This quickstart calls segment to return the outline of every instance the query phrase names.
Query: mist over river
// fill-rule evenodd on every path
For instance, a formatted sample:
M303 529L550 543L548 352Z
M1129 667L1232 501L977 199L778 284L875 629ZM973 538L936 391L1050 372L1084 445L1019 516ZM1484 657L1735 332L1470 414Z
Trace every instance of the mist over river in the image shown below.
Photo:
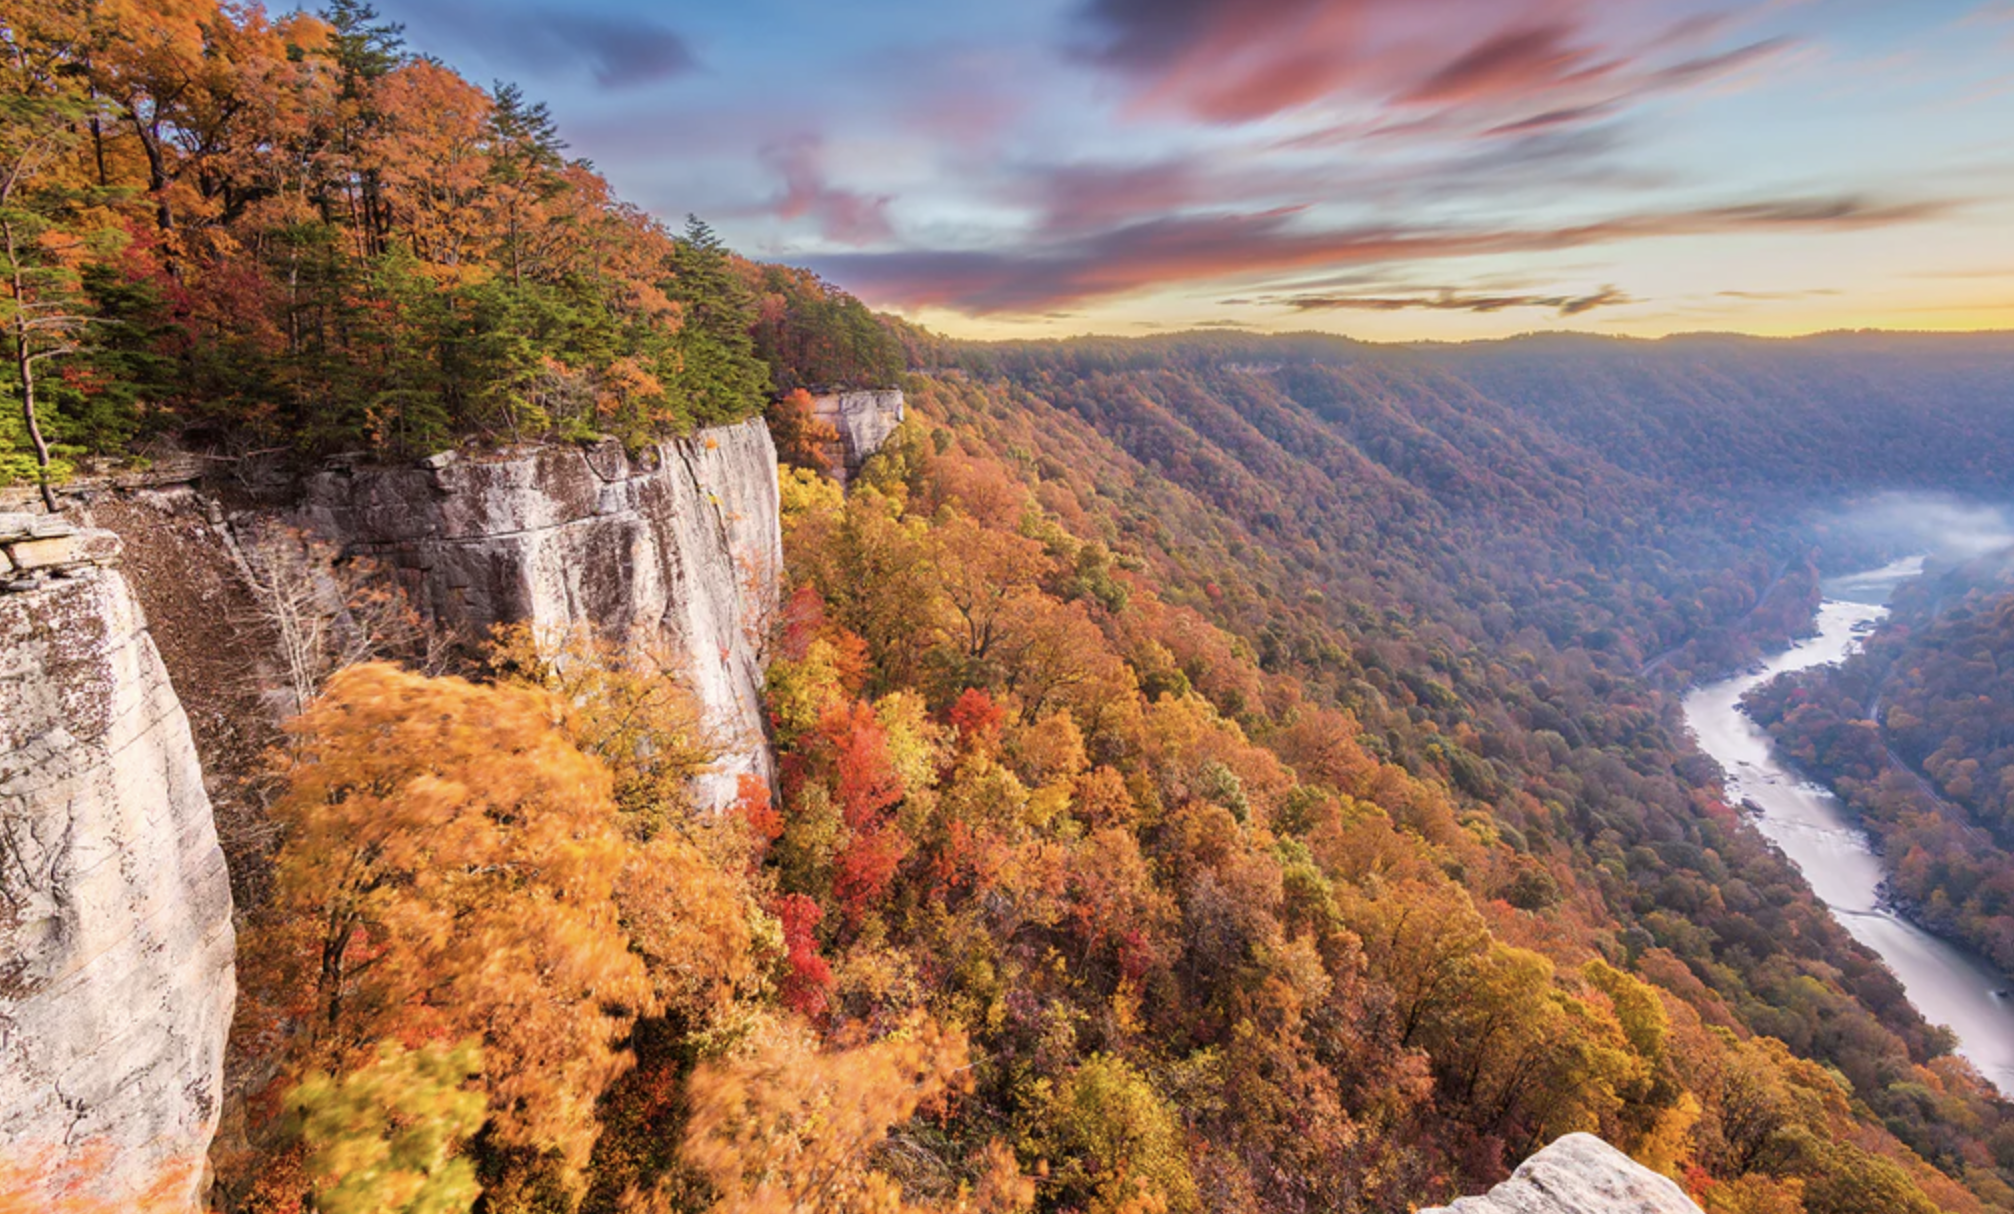
M2014 999L1999 993L2008 982L1982 960L1896 915L1880 903L1883 864L1833 793L1796 775L1780 761L1769 735L1737 707L1746 692L1786 672L1838 662L1859 646L1861 636L1886 614L1885 600L1896 586L1921 572L1922 558L1912 558L1880 569L1827 582L1817 621L1818 633L1746 672L1695 690L1684 699L1684 715L1701 748L1723 766L1729 802L1746 802L1755 809L1754 824L1792 859L1841 924L1883 959L1928 1021L1950 1027L1959 1038L1959 1051L2005 1094L2014 1095Z

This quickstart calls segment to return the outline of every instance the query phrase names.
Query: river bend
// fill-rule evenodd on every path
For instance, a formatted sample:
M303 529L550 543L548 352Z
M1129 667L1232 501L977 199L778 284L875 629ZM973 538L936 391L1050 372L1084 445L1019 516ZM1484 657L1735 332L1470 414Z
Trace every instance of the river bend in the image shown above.
M1745 693L1783 673L1841 661L1886 613L1885 600L1894 587L1921 571L1921 559L1911 559L1874 571L1828 582L1817 620L1818 633L1744 673L1694 690L1683 701L1685 720L1702 749L1722 765L1728 800L1749 804L1754 824L1786 853L1843 926L1885 961L1923 1016L1956 1032L1960 1052L2005 1094L2014 1095L2014 1000L2000 993L2007 980L1974 955L1894 914L1880 900L1883 864L1831 791L1797 776L1780 761L1769 734L1737 707Z

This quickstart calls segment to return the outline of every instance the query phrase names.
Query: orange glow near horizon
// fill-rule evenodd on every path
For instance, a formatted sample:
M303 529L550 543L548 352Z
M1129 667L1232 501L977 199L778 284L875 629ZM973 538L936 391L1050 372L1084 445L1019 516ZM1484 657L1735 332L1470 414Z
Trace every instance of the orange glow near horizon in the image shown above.
M956 337L997 338L1146 333L1216 325L1261 332L1321 329L1377 341L1462 340L1561 330L1646 336L1706 330L1777 336L1839 329L1976 330L2014 327L2014 5L2005 0L1795 0L1048 0L978 7L919 0L777 12L754 0L740 6L689 6L647 86L558 85L552 103L570 140L630 198L668 220L695 211L748 256L808 267L864 301ZM511 40L477 38L413 0L389 14L506 79L533 61ZM646 27L660 15L642 0L609 0Z

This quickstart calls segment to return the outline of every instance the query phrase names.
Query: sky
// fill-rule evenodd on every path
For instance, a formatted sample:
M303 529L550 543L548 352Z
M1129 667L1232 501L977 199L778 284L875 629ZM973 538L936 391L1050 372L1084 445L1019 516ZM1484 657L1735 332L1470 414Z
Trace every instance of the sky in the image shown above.
M438 56L477 81L510 80L549 104L574 154L592 161L626 198L674 223L696 212L745 255L809 267L870 303L954 336L995 338L1222 328L1333 331L1371 340L1454 340L1563 329L1651 336L1699 329L1781 335L1846 328L2014 329L2014 0L708 0L376 0L416 50Z

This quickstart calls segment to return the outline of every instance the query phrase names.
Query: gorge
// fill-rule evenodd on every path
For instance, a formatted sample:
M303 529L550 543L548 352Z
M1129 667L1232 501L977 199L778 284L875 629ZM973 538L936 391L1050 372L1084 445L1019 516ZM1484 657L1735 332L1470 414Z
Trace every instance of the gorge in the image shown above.
M1848 522L1870 503L2014 501L2014 332L1894 332L1999 315L1999 208L1976 170L1995 140L1989 0L1937 6L1517 1L871 6L508 5L0 0L0 1214L1613 1214L2014 1214L2014 1111L1962 1006L1979 991L1872 900L1873 859L1835 832L1803 863L1766 833L1818 810L1734 710L1747 671L1845 650L1839 574L1918 549ZM2008 970L2014 947L2014 569L1970 587L1916 583L1838 677L1806 668L1748 697L1786 756L1829 781L1893 856L1898 903ZM1844 62L1892 96L1805 87ZM1756 90L1813 123L1745 109Z
M1689 692L1684 702L1687 723L1703 749L1726 769L1728 797L1752 810L1758 828L1786 852L1846 929L1883 958L1928 1020L1956 1032L1959 1051L2004 1093L2014 1091L2014 1003L2006 994L2007 978L1984 959L1916 925L1885 903L1885 863L1833 793L1790 769L1776 754L1770 735L1743 712L1739 703L1748 692L1788 672L1837 663L1858 647L1862 637L1887 613L1883 604L1898 585L1922 573L1923 561L1917 558L1834 580L1816 619L1817 635L1799 641L1757 667Z

